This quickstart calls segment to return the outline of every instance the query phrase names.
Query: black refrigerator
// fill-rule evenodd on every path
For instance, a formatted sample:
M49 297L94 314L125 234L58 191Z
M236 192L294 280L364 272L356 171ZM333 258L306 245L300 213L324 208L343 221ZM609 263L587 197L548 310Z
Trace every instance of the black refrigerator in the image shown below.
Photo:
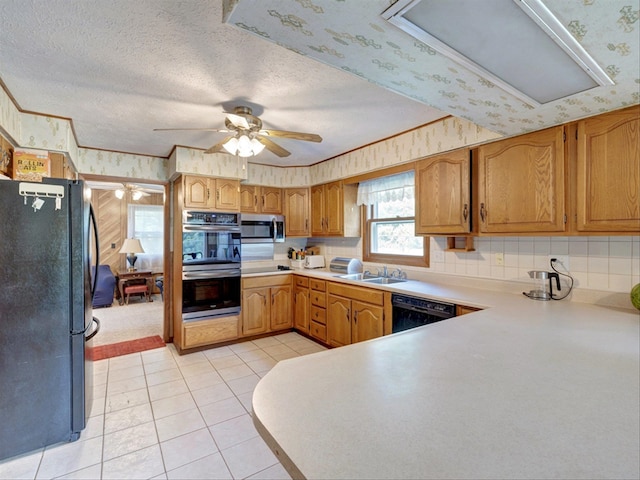
M98 264L97 232L90 203L85 199L85 184L81 181L45 179L41 182L0 180L0 460L56 443L77 440L89 416L92 400L91 338L99 331L99 321L92 317L91 299L96 279L91 277L93 257Z

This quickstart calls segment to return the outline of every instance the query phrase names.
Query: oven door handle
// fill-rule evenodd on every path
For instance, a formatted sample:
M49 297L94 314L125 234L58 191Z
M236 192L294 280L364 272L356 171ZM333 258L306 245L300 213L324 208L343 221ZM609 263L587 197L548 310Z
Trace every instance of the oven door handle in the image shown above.
M215 278L219 278L240 277L241 273L239 269L230 269L228 270L200 271L192 272L183 272L183 279L198 279Z
M194 225L184 224L183 227L183 232L236 232L240 232L240 227L236 225Z

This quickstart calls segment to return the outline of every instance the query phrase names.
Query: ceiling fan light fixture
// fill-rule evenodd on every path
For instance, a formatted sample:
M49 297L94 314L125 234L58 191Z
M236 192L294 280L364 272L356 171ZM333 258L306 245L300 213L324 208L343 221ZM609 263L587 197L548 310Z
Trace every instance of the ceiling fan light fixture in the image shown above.
M253 153L254 156L257 155L262 152L262 151L265 147L258 139L254 138L252 139L251 140L251 146Z
M251 141L248 136L242 134L238 140L238 146L237 144L238 151L238 155L242 157L248 157L254 154L252 147Z
M223 144L223 148L229 153L233 155L235 155L238 148L238 140L235 136Z
M114 191L116 198L121 199L124 197L124 190L118 189Z
M132 199L135 201L140 200L142 197L142 192L137 190L136 190L132 192Z

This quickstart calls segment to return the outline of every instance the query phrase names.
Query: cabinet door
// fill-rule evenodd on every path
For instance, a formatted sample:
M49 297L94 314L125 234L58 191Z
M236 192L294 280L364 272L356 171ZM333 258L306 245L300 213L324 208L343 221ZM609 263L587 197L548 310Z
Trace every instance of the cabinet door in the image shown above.
M342 236L344 231L344 221L343 217L344 209L342 182L338 181L325 185L325 234L332 236Z
M310 208L309 197L309 188L284 189L284 203L285 227L285 232L287 236L295 236L308 237L310 232L309 225L309 212Z
M577 170L577 230L588 232L637 232L640 228L640 106L604 115L582 121L578 123Z
M383 336L383 324L384 312L383 307L372 305L354 300L352 303L352 314L353 318L352 325L352 343L363 341Z
M270 294L270 288L264 287L265 288L244 289L242 296L242 331L243 335L252 335L266 332L270 324L271 301Z
M291 291L291 287L287 285L288 286L274 287L271 288L271 309L270 326L271 330L279 330L289 328L292 326L292 314Z
M416 219L416 234L457 234L470 232L471 205L470 192L470 154L468 149L457 151L429 158L419 162L416 167L415 181L416 185L416 201L415 205Z
M308 333L309 331L310 305L309 294L309 288L300 287L296 287L294 291L294 328L303 332Z
M326 231L325 228L326 217L325 206L325 185L318 185L311 187L311 236L324 236Z
M478 188L479 203L476 207L482 233L514 233L563 232L565 228L565 165L563 135L563 126L554 128L480 146L478 150L479 157Z
M327 320L327 340L329 344L334 347L349 345L351 342L351 301L347 299L333 295L328 295Z
M240 189L240 208L241 212L248 213L258 213L258 196L257 191L258 187L250 185L241 184Z
M215 207L215 192L211 191L214 189L213 180L207 177L193 176L184 176L184 208L209 209Z
M216 183L215 204L217 209L228 211L238 211L240 207L239 181L235 180L221 179L216 179Z
M280 188L270 187L261 187L261 202L260 208L263 213L280 214L282 213L282 191Z

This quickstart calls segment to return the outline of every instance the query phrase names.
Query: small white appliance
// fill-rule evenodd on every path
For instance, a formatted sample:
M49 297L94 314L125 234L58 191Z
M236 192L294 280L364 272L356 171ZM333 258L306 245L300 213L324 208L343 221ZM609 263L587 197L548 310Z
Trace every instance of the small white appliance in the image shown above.
M320 268L325 268L325 259L323 255L307 255L305 258L305 262L304 267L309 269Z

